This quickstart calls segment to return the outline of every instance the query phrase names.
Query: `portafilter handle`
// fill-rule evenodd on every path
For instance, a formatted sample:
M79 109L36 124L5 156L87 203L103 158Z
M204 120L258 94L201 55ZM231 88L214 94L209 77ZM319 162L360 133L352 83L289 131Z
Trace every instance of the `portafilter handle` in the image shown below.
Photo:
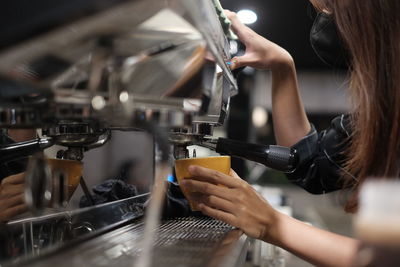
M293 172L296 168L298 161L297 151L295 149L287 147L275 145L262 145L243 142L225 138L219 138L217 139L211 139L202 141L199 145L215 150L217 153L241 158L263 164L264 165L270 168L288 173Z
M41 138L36 139L28 141L13 143L1 146L0 147L0 162L4 163L26 157L32 155L45 149L53 145L53 141L51 139Z

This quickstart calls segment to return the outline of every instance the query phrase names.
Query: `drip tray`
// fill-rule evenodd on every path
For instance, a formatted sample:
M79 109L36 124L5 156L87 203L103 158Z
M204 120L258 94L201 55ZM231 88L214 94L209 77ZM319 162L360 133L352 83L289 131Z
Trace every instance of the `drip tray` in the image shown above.
M154 246L154 254L152 258L152 266L219 266L220 261L224 261L225 256L233 250L238 240L243 236L241 232L222 222L209 218L187 217L163 221L158 230L158 234ZM134 266L141 252L140 242L144 228L143 222L139 222L118 229L83 243L73 248L68 249L29 265L30 266L55 266L59 267L64 266Z

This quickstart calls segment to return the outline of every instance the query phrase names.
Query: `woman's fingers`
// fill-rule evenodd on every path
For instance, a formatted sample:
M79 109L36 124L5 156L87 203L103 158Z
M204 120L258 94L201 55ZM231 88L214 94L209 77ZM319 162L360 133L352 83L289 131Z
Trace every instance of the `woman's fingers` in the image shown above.
M196 180L188 179L184 179L181 183L181 184L186 190L197 193L201 193L207 195L213 195L218 197L221 198L229 200L231 199L231 194L228 188L215 185L208 182L205 182Z
M27 211L28 211L28 207L27 204L23 203L25 204L21 204L13 207L8 210L8 214L10 215L10 219L11 218L18 215L23 213Z
M11 219L15 216L24 212L27 211L27 206L24 199L24 194L20 194L12 197L3 198L5 197L0 198L0 221L4 221L3 222L7 221Z
M19 184L13 185L15 184L10 184L2 188L1 193L1 198L5 198L5 199L19 194L23 194L23 193L25 189L25 184Z
M229 213L210 207L202 203L200 203L198 207L202 213L209 216L222 221L233 226L237 227L236 223L236 217L233 215Z
M257 58L251 53L247 52L243 56L235 57L231 59L231 63L230 68L232 69L236 69L241 67L250 66L254 66L256 63Z
M25 202L24 193L24 186L25 188L24 182L25 178L24 172L19 174L10 176L6 178L1 181L0 190L0 221L7 221L20 214L28 210L27 206Z
M230 20L232 24L231 27L233 31L237 34L239 38L246 46L247 47L246 52L243 56L238 57L234 57L231 61L230 69L235 69L246 66L251 66L253 65L255 60L254 56L250 53L249 53L251 45L252 45L250 41L254 39L252 36L254 33L251 29L244 25L239 19L235 13L225 9L225 13Z
M241 181L241 179L236 172L232 169L231 168L229 175L237 179L240 179Z
M189 171L192 175L194 177L189 179L193 179L197 180L214 184L218 184L226 186L232 188L239 187L240 185L241 180L236 179L232 179L232 177L228 175L222 173L218 171L206 168L200 166L196 166L192 165L193 166L189 166Z
M12 197L6 198L5 199L3 198L0 199L0 204L2 207L1 211L2 210L11 207L19 205L25 203L25 201L24 194L20 194Z
M6 222L10 220L14 217L27 211L28 211L28 208L26 204L20 204L7 209L2 212L0 212L0 221L2 222Z
M232 30L237 34L240 40L244 43L246 43L248 36L250 30L251 32L251 29L246 26L241 22L236 13L228 10L224 10L225 13L227 17L228 17L232 24L231 25Z
M210 207L227 212L231 214L234 214L235 206L232 202L216 196L212 195L203 195L199 200L199 202L205 204Z
M19 184L24 183L25 179L25 173L20 173L18 174L9 176L3 179L1 182L2 187L8 184Z

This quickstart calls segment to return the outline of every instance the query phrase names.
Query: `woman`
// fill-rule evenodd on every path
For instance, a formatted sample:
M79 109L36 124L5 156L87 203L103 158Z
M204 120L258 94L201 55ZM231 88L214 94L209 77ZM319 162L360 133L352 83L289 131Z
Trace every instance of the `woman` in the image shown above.
M350 93L354 106L351 115L333 120L331 129L317 135L308 121L299 95L295 67L292 57L282 48L258 35L240 22L234 13L227 11L228 16L232 21L232 27L246 47L246 52L244 56L232 59L232 67L250 66L260 69L270 69L272 74L272 96L274 129L278 145L299 147L309 154L302 160L296 174L288 177L311 192L328 191L345 186L353 187L353 195L348 201L346 210L357 211L357 190L369 176L382 177L399 177L399 169L400 133L399 129L400 117L400 69L396 66L400 59L400 0L310 0L319 11L324 13L317 18L313 28L312 34L323 32L326 27L320 27L321 20L327 17L333 18L339 34L349 56L348 62L351 72ZM211 170L192 165L189 170L196 178L185 181L183 185L189 189L203 193L199 207L204 214L226 222L241 229L248 235L282 247L318 266L346 266L350 265L358 247L358 241L312 227L276 211L249 185L232 172L236 179ZM328 166L329 171L324 173L325 167L319 168L319 164ZM216 187L216 184L225 184L227 188ZM320 48L317 41L313 45L316 49ZM321 57L327 51L319 50Z

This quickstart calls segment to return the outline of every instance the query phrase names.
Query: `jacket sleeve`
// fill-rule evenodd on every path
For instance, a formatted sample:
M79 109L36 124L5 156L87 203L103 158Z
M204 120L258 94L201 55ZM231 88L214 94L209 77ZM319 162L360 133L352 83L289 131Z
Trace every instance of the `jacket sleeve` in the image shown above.
M333 119L329 128L318 133L313 126L309 134L292 147L297 150L299 158L299 162L294 172L286 174L289 180L293 183L303 188L307 191L313 194L323 194L343 188L342 176L344 171L342 165L345 158L343 154L344 150L348 145L350 141L349 139L350 135L349 119L349 115L343 115Z

